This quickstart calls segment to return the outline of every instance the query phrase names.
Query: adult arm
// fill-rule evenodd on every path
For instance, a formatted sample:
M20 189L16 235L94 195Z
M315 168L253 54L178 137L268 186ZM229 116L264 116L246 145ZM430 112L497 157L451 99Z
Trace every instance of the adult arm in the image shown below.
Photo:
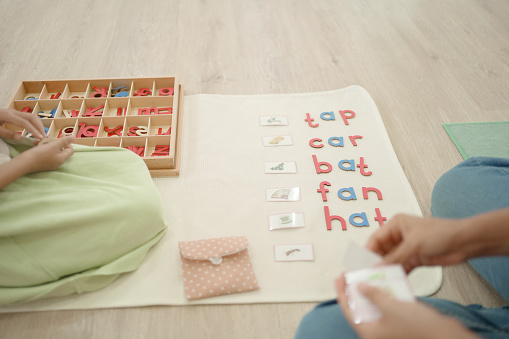
M451 219L423 218L405 215L398 215L374 234L367 243L367 248L383 256L386 264L401 263L407 272L418 266L425 265L451 265L460 263L470 258L488 256L509 255L509 208L506 208L463 219Z

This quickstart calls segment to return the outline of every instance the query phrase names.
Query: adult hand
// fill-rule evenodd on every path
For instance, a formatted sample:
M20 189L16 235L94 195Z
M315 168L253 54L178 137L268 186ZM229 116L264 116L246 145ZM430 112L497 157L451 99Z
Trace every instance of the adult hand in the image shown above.
M426 265L453 265L464 261L472 255L467 247L462 242L462 232L467 230L469 219L449 219L423 218L406 215L396 215L385 225L374 233L367 243L366 247L384 257L384 263L389 264L398 263L402 265L407 273L417 266Z
M360 292L374 304L375 304L381 313L381 317L375 321L366 323L354 324L351 312L348 306L348 301L345 292L346 283L343 275L336 280L336 289L338 297L338 302L345 317L359 337L366 339L380 339L384 338L391 339L404 339L411 338L415 339L442 338L460 338L469 339L478 337L453 318L442 315L431 307L419 301L411 302L402 302L395 299L379 289L365 284L360 284L358 287Z
M8 123L25 129L31 133L35 137L39 139L43 139L45 135L44 127L40 120L40 118L33 114L29 113L20 112L13 109L7 108L9 109L0 109L0 136L6 138L16 140L21 140L21 136L17 132L7 128L1 126L5 123Z

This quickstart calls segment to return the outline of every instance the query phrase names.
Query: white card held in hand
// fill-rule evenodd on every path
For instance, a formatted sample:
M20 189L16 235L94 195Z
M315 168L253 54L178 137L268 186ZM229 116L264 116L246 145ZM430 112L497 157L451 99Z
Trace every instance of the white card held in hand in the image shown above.
M266 136L262 137L262 139L264 146L268 147L287 146L293 145L293 142L291 136L287 135L277 135L275 136Z
M379 309L368 299L361 294L358 290L358 283L364 283L379 288L395 299L400 301L411 302L416 301L405 272L400 264L392 265L381 266L352 271L345 273L346 286L345 290L348 300L348 305L352 313L353 319L356 324L375 321L382 317Z
M350 241L348 245L347 249L343 258L343 265L350 270L357 270L372 267L381 262L382 262L383 258L379 255L356 243L357 242Z
M274 230L288 228L300 228L305 227L304 213L284 213L282 214L278 214L269 216L269 229Z
M314 261L314 253L312 244L287 244L283 245L274 245L274 260L286 262L291 261Z
M260 117L260 125L265 126L284 126L288 125L288 118L285 116L262 116L264 117Z
M292 174L297 173L297 171L296 162L292 161L278 161L276 162L265 162L265 173L272 174Z

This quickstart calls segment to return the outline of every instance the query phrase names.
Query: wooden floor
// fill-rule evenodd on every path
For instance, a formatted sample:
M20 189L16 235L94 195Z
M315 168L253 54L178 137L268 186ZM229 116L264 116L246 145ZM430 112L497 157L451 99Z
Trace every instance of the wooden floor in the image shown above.
M6 105L19 80L154 76L178 75L187 93L249 94L307 92L337 89L355 84L365 87L377 104L398 157L413 188L424 214L429 215L431 189L438 177L462 159L442 127L442 123L509 120L509 2L505 0L218 0L128 0L52 1L0 0L0 105ZM82 311L0 314L0 338L291 338L301 318L314 304L313 303L177 307L155 307ZM466 265L445 269L444 285L436 296L464 303L480 303L490 306L501 306L503 301Z

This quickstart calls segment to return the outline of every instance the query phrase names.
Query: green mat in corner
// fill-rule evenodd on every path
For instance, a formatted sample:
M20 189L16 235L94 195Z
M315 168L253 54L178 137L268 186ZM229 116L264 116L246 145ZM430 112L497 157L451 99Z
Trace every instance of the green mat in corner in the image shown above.
M472 157L479 156L509 158L509 121L500 121L496 122L460 123L442 124L464 159Z

